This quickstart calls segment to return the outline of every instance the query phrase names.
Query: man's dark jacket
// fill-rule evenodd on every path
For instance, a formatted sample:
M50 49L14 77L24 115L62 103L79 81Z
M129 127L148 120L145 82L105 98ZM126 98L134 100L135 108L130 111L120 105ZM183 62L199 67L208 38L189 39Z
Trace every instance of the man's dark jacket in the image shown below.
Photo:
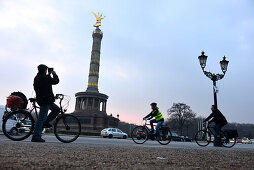
M204 120L206 121L211 120L209 119L214 118L210 121L212 122L216 122L215 123L221 126L223 126L227 124L227 121L223 114L218 110L218 109L214 111Z
M53 79L50 75L46 75L46 73L44 72L38 72L38 73L34 79L34 89L36 93L36 99L37 103L41 106L42 105L46 105L54 103L55 99L52 88L52 85L55 85L59 83L59 79L57 75L55 74L53 74Z

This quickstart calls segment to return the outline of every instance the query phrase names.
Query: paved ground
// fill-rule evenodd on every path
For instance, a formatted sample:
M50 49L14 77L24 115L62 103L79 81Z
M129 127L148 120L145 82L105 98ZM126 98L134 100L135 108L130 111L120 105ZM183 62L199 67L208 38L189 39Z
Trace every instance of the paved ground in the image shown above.
M47 142L45 143L31 143L30 139L20 142L10 141L2 135L0 135L0 169L254 169L254 144L238 144L233 148L229 149L225 148L214 148L212 145L204 148L202 147L198 147L195 143L173 142L166 146L162 146L156 142L149 141L142 145L137 145L131 140L94 138L88 137L81 137L76 141L74 143L66 144L60 142L53 136L44 136Z

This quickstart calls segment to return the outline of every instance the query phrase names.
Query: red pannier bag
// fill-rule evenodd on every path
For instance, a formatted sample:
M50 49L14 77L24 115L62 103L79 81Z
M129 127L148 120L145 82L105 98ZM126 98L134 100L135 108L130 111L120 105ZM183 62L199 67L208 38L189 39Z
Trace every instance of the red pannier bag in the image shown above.
M11 95L7 97L7 102L6 106L9 108L14 109L23 109L24 105L24 102L22 98L18 96L12 95Z

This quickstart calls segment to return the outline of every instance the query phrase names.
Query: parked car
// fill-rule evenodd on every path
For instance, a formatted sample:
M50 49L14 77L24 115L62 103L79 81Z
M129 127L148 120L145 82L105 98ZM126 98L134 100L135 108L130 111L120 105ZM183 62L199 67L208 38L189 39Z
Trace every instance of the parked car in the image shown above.
M245 137L242 138L242 143L245 144L252 144L252 141Z
M241 138L237 138L236 143L242 143L242 139Z
M0 106L0 131L2 131L2 120L5 110L5 106L1 105Z
M20 122L18 122L16 117L15 116L11 116L13 117L10 117L6 123L6 132L8 132L13 135L19 135L19 133L27 132L26 131L26 130L24 126L24 123ZM16 127L19 126L19 128Z
M32 124L30 120L25 120L20 122L20 123L17 122L17 118L15 116L11 116L13 117L10 117L6 123L6 130L7 132L12 134L13 135L19 135L19 133L28 132L30 131L31 124ZM2 119L5 112L5 106L0 106L0 131L2 131ZM18 125L19 124L19 128L17 128L17 123ZM11 111L8 108L6 109L9 111Z
M101 132L101 136L105 138L107 137L110 138L118 138L127 139L127 137L128 135L120 130L121 129L115 128L105 128L107 129L103 129Z
M175 141L184 141L184 138L178 135L177 133L173 132L172 133L172 140Z
M208 140L214 141L214 135L211 135L211 139L210 140L208 136Z
M193 139L188 136L181 136L184 140L186 142L192 142Z
M29 120L24 120L22 121L23 125L23 126L25 130L25 132L29 132L32 124L33 123Z
M250 139L253 145L254 142L254 139Z
M229 140L230 143L234 143L235 141L232 139Z

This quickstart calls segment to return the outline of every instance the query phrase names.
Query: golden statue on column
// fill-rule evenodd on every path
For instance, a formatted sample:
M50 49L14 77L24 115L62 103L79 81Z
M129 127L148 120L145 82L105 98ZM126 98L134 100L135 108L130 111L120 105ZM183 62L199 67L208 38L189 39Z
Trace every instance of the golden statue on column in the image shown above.
M92 12L94 16L95 16L97 21L96 22L93 26L99 28L97 27L101 26L101 20L105 18L105 16L103 17L101 16L103 15L98 13L98 16L96 13Z

